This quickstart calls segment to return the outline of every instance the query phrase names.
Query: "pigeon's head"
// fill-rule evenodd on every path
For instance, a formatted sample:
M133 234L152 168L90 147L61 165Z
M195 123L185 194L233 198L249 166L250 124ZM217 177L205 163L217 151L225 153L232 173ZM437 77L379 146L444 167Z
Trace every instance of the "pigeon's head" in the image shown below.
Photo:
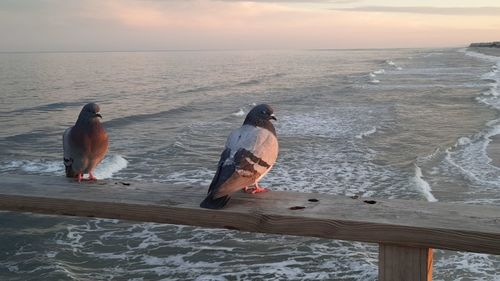
M100 107L95 103L88 103L83 107L81 112L79 118L84 118L90 120L97 118L102 118L101 114L99 113L100 111Z
M257 126L263 123L269 122L271 120L277 120L274 114L274 110L269 105L265 104L261 104L256 106L248 113L246 118L244 124L248 124Z

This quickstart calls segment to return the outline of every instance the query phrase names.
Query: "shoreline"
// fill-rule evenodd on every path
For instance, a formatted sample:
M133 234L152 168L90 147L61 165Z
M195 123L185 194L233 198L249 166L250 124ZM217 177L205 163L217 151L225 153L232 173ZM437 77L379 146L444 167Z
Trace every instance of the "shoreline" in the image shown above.
M500 135L496 135L489 138L491 139L490 143L486 146L486 152L488 156L491 160L490 164L496 167L500 168Z
M496 167L500 167L500 135L495 135L490 137L491 141L486 148L486 152L488 156L491 160L490 164ZM486 55L500 57L500 48L490 47L468 47L467 50L472 51Z
M468 47L467 50L477 52L486 55L495 56L500 57L500 48L492 47Z

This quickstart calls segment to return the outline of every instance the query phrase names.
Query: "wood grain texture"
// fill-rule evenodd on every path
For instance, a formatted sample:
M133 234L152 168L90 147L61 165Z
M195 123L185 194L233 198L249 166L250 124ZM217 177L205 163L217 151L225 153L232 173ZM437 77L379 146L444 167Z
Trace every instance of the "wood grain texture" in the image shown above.
M285 192L270 192L252 195L237 192L224 210L214 210L202 209L198 206L206 194L207 187L196 186L133 182L126 185L118 181L99 181L95 183L86 182L79 184L68 178L21 175L0 175L0 209L48 214L111 218L129 220L221 228L255 232L307 236L425 248L435 248L496 254L500 254L500 208L491 206L478 206L462 204L451 204L435 202L360 198L360 199L320 194Z
M432 281L432 271L433 253L431 248L422 248L406 247L383 244L379 244L379 281L399 281L403 280L408 281Z

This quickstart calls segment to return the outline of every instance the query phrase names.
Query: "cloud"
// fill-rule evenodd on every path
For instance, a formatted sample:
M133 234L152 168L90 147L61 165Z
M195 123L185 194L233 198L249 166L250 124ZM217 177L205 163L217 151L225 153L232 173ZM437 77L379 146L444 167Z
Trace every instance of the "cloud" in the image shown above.
M333 5L327 3L339 3L344 0L329 2L318 0L313 8L305 3L287 4L297 0L263 0L249 1L199 0L184 1L176 0L92 0L78 1L56 0L28 0L22 1L0 0L0 51L47 50L120 50L207 49L337 48L388 47L453 46L465 45L472 41L494 41L500 30L500 17L483 15L496 13L500 8L461 8L457 10L445 8L362 7L348 10L342 9L329 10ZM472 16L461 16L465 13Z
M341 11L364 12L401 13L423 14L436 15L450 15L473 16L500 16L500 7L407 7L385 6L362 6L364 7L346 8L332 8L331 10Z

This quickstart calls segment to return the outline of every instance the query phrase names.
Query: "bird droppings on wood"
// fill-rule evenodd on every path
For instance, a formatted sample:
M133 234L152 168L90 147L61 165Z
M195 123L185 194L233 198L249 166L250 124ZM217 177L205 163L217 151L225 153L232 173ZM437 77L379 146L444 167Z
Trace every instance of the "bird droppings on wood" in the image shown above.
M365 200L362 202L369 204L375 204L378 203L374 200Z
M225 229L232 230L238 230L239 232L240 229L236 227L232 226L224 226Z
M294 206L289 208L291 210L299 210L307 208L303 206Z
M313 199L308 199L309 202L319 202L319 200L317 199L311 198Z
M181 203L177 201L174 200L165 199L157 201L158 204L167 205L175 206L180 205L181 205Z

